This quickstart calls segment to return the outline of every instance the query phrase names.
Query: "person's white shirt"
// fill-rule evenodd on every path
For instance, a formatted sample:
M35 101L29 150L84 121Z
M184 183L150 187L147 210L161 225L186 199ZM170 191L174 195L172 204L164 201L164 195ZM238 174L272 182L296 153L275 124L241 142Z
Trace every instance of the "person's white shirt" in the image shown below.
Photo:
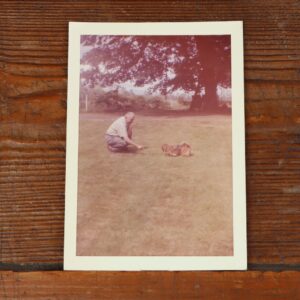
M106 134L113 136L119 136L123 138L128 138L127 127L126 121L124 115L113 122L109 127L106 132Z

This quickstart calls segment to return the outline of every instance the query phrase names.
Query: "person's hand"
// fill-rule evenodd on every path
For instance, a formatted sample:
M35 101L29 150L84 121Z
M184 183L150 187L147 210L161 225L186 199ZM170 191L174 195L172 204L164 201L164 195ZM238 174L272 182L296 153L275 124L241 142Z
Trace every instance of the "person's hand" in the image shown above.
M137 145L137 149L140 150L141 150L145 147L141 145Z

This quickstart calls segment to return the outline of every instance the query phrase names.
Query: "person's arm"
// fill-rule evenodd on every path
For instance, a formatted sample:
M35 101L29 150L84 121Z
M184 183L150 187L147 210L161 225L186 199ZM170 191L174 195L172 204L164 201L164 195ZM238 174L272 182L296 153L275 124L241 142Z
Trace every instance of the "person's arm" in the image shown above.
M127 125L127 133L128 137L132 140L132 124L128 124L130 125Z
M138 149L143 149L143 146L140 145L135 143L131 138L132 134L132 125L127 126L127 125L124 118L124 124L123 122L121 127L120 125L119 131L119 135L129 144L134 146ZM131 132L128 132L129 131Z
M124 136L124 139L127 143L132 145L139 149L141 149L144 147L141 145L137 144L131 140L128 136Z

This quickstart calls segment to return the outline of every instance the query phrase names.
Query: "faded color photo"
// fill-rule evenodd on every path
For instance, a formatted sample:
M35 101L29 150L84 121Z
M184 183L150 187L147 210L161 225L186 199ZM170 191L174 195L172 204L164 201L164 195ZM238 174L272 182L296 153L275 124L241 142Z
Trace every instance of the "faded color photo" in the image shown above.
M80 105L79 128L78 173L77 230L76 255L81 256L233 256L232 149L231 92L231 35L141 36L82 35L80 53Z

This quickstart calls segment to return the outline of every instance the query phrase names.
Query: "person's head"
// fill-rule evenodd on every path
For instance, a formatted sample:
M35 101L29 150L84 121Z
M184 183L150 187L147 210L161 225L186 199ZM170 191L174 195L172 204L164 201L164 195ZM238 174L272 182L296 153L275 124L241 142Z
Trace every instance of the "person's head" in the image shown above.
M134 121L135 115L133 112L127 112L125 115L125 119L127 124L130 124Z

